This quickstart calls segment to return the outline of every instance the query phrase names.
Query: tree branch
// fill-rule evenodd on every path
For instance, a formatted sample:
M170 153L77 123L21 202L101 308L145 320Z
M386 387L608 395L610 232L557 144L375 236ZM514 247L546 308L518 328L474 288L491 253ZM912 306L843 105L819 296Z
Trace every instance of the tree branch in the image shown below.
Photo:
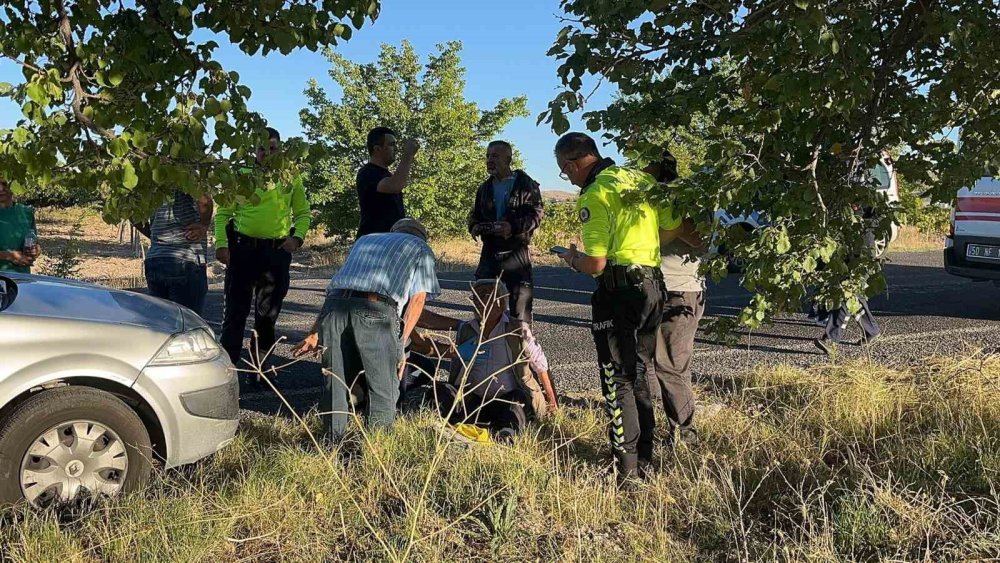
M72 33L72 28L64 1L60 0L58 5L59 17L59 30L69 58L73 62L68 72L67 77L72 85L74 95L71 104L74 115L78 122L86 128L96 132L110 141L116 137L113 133L97 125L83 113L82 108L83 102L88 96L80 80L79 75L81 71L81 62L75 53L75 43Z
M59 23L59 32L62 37L68 56L72 63L68 73L68 78L74 93L71 105L74 117L81 124L90 141L89 131L94 131L106 140L113 140L118 137L112 132L98 125L83 113L83 101L88 98L96 98L100 97L86 91L79 78L82 71L82 64L75 52L75 43L72 33L72 28L64 1L60 0L58 5L60 18ZM144 152L137 149L133 151L141 158L149 157Z
M5 54L0 54L0 56L10 60L19 65L29 69L38 74L45 74L45 71L38 67L30 64L26 62L20 60L12 56Z
M823 200L818 181L817 174L817 170L819 158L821 151L821 145L817 144L814 148L810 163L800 170L810 173L811 182L816 194L818 202L823 213L822 221L822 225L825 229L827 225L827 220L828 210Z
M860 163L861 150L875 126L876 117L883 102L889 86L889 78L899 60L909 52L921 35L923 27L920 20L930 11L938 7L941 0L915 0L904 13L899 24L888 38L888 43L883 39L880 51L881 62L875 74L872 96L864 113L862 129L856 133L856 154L852 163L849 177L854 177Z

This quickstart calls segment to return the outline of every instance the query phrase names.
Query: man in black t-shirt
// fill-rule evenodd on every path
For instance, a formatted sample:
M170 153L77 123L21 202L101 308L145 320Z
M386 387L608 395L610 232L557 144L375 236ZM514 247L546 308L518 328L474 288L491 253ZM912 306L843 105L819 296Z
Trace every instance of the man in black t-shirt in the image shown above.
M369 162L362 167L357 174L356 185L360 207L360 221L357 237L373 233L389 232L393 224L406 216L402 193L407 184L415 155L420 145L413 139L405 141L401 160L394 174L387 169L396 161L397 142L395 132L385 127L377 127L369 132L367 139L367 147L370 157Z

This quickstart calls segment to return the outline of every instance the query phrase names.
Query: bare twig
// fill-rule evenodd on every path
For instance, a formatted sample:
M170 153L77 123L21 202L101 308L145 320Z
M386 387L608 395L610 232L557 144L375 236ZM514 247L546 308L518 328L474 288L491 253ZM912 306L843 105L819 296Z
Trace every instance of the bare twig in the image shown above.
M46 74L44 70L36 66L20 60L12 56L6 54L0 53L0 57L6 58L19 65L29 69L38 74Z
M817 169L819 157L822 148L818 143L814 148L810 163L800 169L810 173L811 181L813 187L819 204L823 214L822 219L822 224L825 229L827 222L828 210L824 202L817 177Z

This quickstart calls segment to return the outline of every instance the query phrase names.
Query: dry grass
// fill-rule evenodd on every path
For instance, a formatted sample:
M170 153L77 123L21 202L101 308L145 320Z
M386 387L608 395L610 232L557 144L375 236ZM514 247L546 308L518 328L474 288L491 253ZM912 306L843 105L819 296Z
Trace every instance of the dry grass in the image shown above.
M160 475L146 491L112 501L71 521L23 510L6 513L0 543L11 561L133 561L140 553L143 560L222 561L430 560L455 561L590 560L965 560L1000 556L1000 499L995 486L1000 464L1000 358L975 352L961 359L932 358L903 371L860 362L805 370L788 367L756 370L716 388L701 388L700 426L703 441L695 447L660 452L661 473L635 490L619 491L605 469L608 454L603 414L594 408L570 406L508 447L493 445L466 447L442 438L440 420L429 415L400 421L390 433L358 434L331 452L318 453L305 429L318 430L318 418L309 416L304 427L280 418L248 416L235 443L212 458L185 470Z
M76 278L94 280L142 276L142 252L138 245L138 238L133 242L130 229L106 224L96 210L85 208L42 208L36 210L36 221L43 253L32 270L39 273L50 271L56 259L72 241L76 246L81 260Z
M914 226L908 225L902 225L896 240L890 246L890 251L895 252L918 252L940 250L944 249L944 240L943 235L936 233L926 233Z

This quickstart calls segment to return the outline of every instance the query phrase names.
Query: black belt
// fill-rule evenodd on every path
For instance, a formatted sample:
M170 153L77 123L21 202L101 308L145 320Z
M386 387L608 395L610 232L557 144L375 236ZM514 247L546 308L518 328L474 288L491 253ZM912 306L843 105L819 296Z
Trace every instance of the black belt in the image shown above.
M252 237L233 230L231 237L235 243L244 246L255 248L266 248L271 249L280 248L285 241L285 238L275 239L268 239Z
M615 290L640 286L644 281L649 279L656 280L663 280L661 269L654 267L634 264L632 265L612 265L606 267L598 279L599 283L607 290Z
M361 299L373 302L380 302L391 306L394 310L398 310L396 301L389 297L375 292L361 291L346 289L333 289L330 296L347 299Z

